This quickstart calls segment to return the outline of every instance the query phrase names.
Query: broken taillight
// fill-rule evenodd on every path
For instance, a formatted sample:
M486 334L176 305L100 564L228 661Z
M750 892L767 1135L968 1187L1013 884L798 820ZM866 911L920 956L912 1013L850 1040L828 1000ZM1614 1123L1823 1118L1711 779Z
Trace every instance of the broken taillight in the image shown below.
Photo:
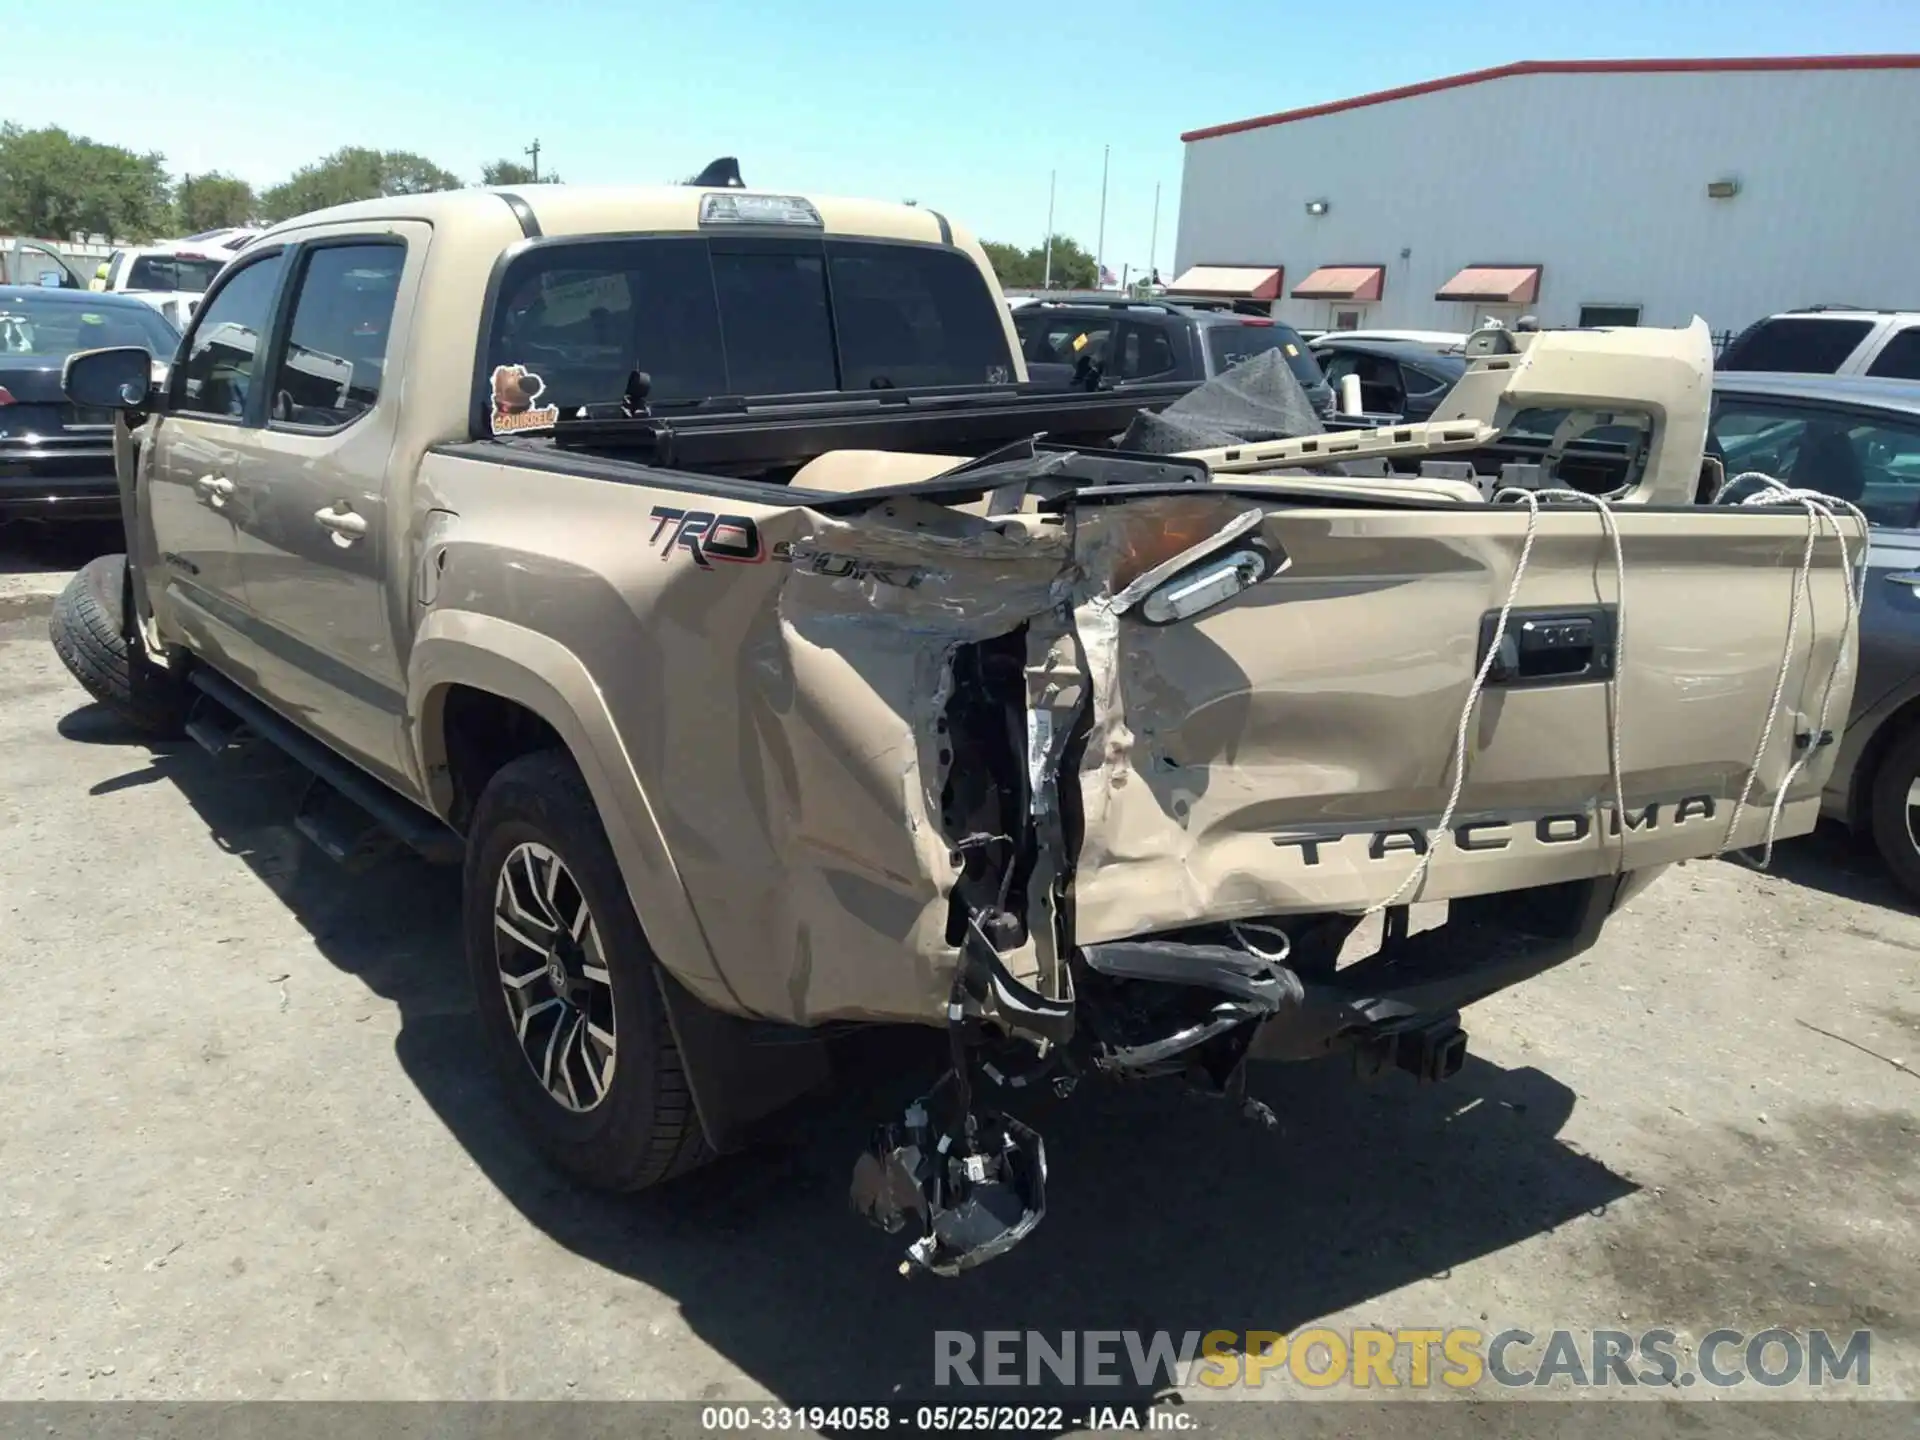
M1124 529L1109 581L1115 592L1123 590L1140 577L1195 548L1217 533L1223 517L1217 505L1185 507L1161 506L1135 513Z
M1214 607L1259 583L1270 571L1270 559L1263 551L1244 547L1183 572L1153 590L1140 605L1141 618L1148 624L1162 625L1188 619Z

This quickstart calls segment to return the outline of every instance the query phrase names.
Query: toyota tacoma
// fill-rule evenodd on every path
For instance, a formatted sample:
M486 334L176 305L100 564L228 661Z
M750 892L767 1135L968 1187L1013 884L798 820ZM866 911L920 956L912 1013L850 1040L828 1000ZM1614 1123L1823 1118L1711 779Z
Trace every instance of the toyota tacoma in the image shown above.
M854 1158L854 1201L886 1229L913 1228L908 1265L948 1274L1005 1250L1045 1211L1042 1141L992 1098L1091 1078L1170 1074L1239 1097L1249 1058L1353 1057L1440 1080L1461 1063L1461 1007L1588 950L1607 918L1671 864L1811 829L1853 679L1852 520L1822 521L1798 508L1701 504L1711 353L1706 327L1475 336L1464 375L1427 423L1325 433L1284 367L1254 359L1213 381L1083 393L1035 387L981 245L933 209L695 185L661 188L535 187L387 197L295 218L258 237L211 284L160 386L144 349L97 349L66 364L72 402L111 407L129 551L82 570L53 616L54 644L88 690L150 733L271 740L313 772L296 824L337 858L365 864L383 833L464 870L465 945L488 1046L533 1143L582 1183L630 1191L682 1173L823 1077L828 1036L845 1021L933 1027L952 1068ZM1501 449L1506 427L1546 414L1532 447Z

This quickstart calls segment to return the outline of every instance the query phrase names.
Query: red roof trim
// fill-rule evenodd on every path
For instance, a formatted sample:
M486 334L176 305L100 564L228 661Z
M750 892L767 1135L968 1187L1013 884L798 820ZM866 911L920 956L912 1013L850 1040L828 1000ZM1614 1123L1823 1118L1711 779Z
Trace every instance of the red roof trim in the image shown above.
M1188 131L1179 137L1185 143L1291 122L1510 77L1539 74L1676 73L1893 70L1920 69L1920 54L1886 54L1882 55L1850 55L1618 60L1524 61L1394 88L1346 99Z

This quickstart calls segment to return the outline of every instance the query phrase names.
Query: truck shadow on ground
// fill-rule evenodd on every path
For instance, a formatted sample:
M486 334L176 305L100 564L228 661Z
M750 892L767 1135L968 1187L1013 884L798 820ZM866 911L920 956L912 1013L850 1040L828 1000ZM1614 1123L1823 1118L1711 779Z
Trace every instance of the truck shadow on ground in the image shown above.
M1812 834L1781 843L1775 850L1769 872L1796 885L1855 902L1909 912L1917 909L1892 879L1883 861L1871 846L1837 822L1824 820Z
M835 1089L784 1115L764 1144L647 1195L607 1198L577 1191L556 1176L520 1140L486 1070L458 940L458 875L405 858L356 877L339 870L289 828L298 773L267 751L211 758L190 745L146 750L95 706L60 722L69 739L127 746L142 762L95 793L162 781L178 787L222 846L245 861L307 928L324 957L399 1009L396 1061L455 1138L530 1222L574 1253L671 1296L695 1334L773 1395L800 1404L880 1398L1122 1402L1147 1398L1119 1349L1122 1384L1085 1390L934 1391L936 1331L1128 1331L1291 1330L1603 1209L1637 1187L1556 1139L1575 1096L1547 1074L1471 1059L1453 1083L1428 1090L1399 1075L1362 1088L1336 1063L1263 1070L1252 1087L1281 1117L1278 1131L1243 1120L1233 1107L1160 1083L1129 1088L1088 1082L1071 1099L1019 1107L1048 1141L1051 1180L1047 1221L1016 1251L953 1282L896 1274L904 1238L874 1232L851 1215L846 1194L853 1158L873 1123L893 1117L935 1072L939 1048L917 1032L875 1031L845 1045ZM1474 1323L1475 1316L1421 1316L1421 1323Z

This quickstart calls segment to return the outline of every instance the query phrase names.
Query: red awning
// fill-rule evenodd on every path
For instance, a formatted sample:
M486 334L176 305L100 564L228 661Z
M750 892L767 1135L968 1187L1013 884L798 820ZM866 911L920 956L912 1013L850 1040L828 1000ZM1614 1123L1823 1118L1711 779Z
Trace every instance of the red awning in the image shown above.
M1169 288L1171 293L1239 298L1268 301L1280 298L1284 272L1282 267L1200 265L1191 267L1177 277Z
M1536 302L1542 269L1540 265L1515 266L1470 266L1461 270L1436 293L1435 299L1496 304L1531 304Z
M1351 266L1326 266L1315 270L1291 292L1293 298L1336 301L1372 302L1380 299L1384 284L1384 265L1355 265Z

